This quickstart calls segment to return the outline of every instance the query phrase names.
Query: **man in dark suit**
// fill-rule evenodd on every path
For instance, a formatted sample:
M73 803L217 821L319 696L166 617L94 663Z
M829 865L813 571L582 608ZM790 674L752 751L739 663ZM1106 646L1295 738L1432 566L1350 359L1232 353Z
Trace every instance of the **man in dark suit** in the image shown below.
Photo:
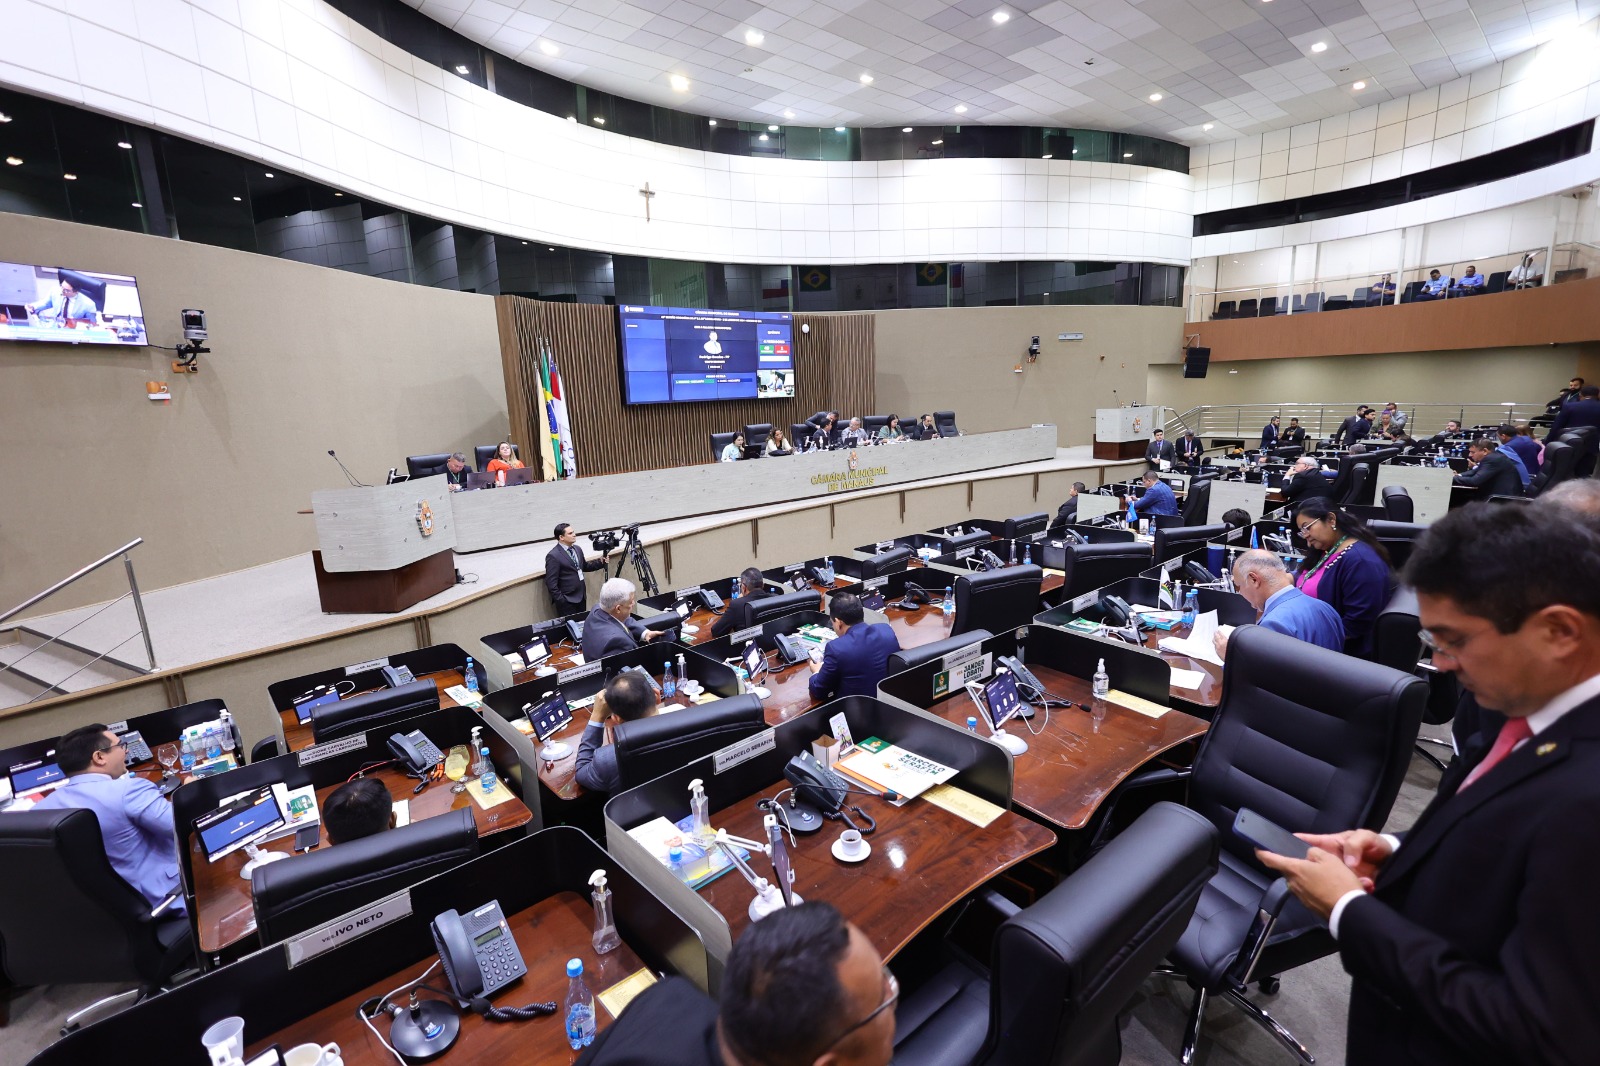
M1261 452L1268 452L1277 445L1280 438L1280 416L1274 415L1263 429L1261 436L1260 447Z
M582 573L606 569L605 557L587 561L581 548L576 545L577 534L570 524L563 522L554 527L556 543L545 558L545 580L557 617L583 612L586 608L586 591Z
M1289 426L1283 430L1280 440L1284 446L1296 445L1303 446L1306 438L1306 431L1299 423L1298 418L1291 418Z
M1581 387L1578 399L1563 406L1551 427L1546 439L1554 440L1567 430L1589 426L1595 430L1587 442L1585 449L1574 465L1575 476L1584 477L1592 473L1596 464L1596 457L1600 452L1600 386L1586 384Z
M1316 460L1308 456L1300 456L1295 462L1281 485L1281 491L1293 511L1304 500L1327 495L1330 484L1318 467Z
M1507 455L1501 453L1495 443L1486 438L1476 438L1468 448L1468 459L1473 465L1468 471L1454 476L1453 484L1479 488L1478 499L1486 499L1492 495L1521 496L1523 483L1516 466Z
M1291 891L1312 911L1327 920L1352 981L1346 1061L1367 1065L1484 1066L1517 1063L1589 1063L1600 1045L1600 975L1589 948L1600 941L1600 913L1589 894L1600 879L1600 536L1591 520L1541 502L1525 508L1462 508L1443 517L1417 542L1403 579L1417 593L1420 619L1437 667L1452 672L1479 701L1507 716L1488 747L1475 745L1442 776L1436 796L1402 840L1365 830L1304 837L1313 847L1304 861L1257 851L1262 863L1285 874Z
M1178 463L1191 470L1198 469L1203 453L1203 447L1192 431L1186 431L1176 445L1176 457Z
M1461 432L1461 425L1458 420L1452 419L1446 422L1444 429L1426 439L1417 440L1411 448L1412 452L1430 453L1447 446L1449 440L1459 436Z
M1355 415L1345 418L1333 437L1333 444L1340 447L1349 447L1366 438L1371 429L1370 413L1372 408L1361 404Z
M632 616L637 600L634 584L624 578L612 578L602 585L597 606L590 612L585 621L581 650L585 660L589 662L638 647L640 643L651 641L670 631L649 629Z
M1569 380L1567 388L1563 390L1551 401L1547 405L1547 414L1558 414L1566 403L1573 402L1579 398L1581 390L1585 383L1585 378L1575 376Z
M1079 494L1087 491L1086 484L1082 482L1073 482L1069 497L1059 508L1055 518L1050 527L1050 535L1057 535L1069 525L1076 523L1077 519L1078 499Z
M726 608L724 614L713 622L711 629L711 637L719 637L733 631L749 627L752 602L777 595L766 587L763 573L753 566L743 570L738 579L739 594Z
M887 662L890 655L901 649L893 628L885 623L865 623L861 600L851 593L841 593L832 598L829 609L832 627L837 637L826 644L820 667L814 660L810 666L814 675L808 684L812 697L818 701L853 695L875 696L878 683L888 674Z
M1172 443L1166 440L1162 429L1158 428L1153 432L1151 441L1147 448L1145 456L1149 469L1156 469L1163 460L1170 464L1174 459L1175 453Z

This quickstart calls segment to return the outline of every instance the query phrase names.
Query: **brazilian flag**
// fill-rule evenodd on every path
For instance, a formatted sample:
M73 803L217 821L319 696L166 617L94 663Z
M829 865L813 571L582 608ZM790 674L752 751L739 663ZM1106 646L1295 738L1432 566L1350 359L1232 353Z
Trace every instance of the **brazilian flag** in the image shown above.
M819 292L832 291L831 268L823 266L808 266L799 268L800 289L804 292Z
M944 286L947 281L947 264L941 263L926 263L918 266L915 271L917 287Z

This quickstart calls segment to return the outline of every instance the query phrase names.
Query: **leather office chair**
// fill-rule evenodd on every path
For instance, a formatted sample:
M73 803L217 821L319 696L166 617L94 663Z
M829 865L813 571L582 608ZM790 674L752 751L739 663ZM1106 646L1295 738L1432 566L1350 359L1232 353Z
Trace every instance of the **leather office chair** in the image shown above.
M1011 540L1045 532L1053 516L1046 512L1037 512L1004 519L1001 535L1002 539Z
M913 552L909 546L901 545L876 554L861 563L861 578L865 580L908 569Z
M1303 445L1285 445L1272 448L1270 453L1273 459L1292 460L1304 454L1305 449Z
M81 1018L102 1008L152 995L195 961L195 954L188 916L170 911L177 893L156 908L115 872L108 861L97 817L91 809L32 810L0 815L0 866L14 873L0 880L0 975L16 986L117 982L138 982L138 989L99 1000L67 1017L62 1035L77 1027Z
M1576 462L1581 449L1559 442L1546 442L1543 461L1538 472L1531 479L1525 491L1526 496L1536 496L1552 485L1557 484L1574 476Z
M1248 318L1257 317L1259 303L1259 299L1250 299L1246 300L1241 300L1238 305L1237 317Z
M737 435L737 432L711 433L708 438L713 462L720 461L722 457L722 453L726 446L733 443Z
M960 436L955 420L955 413L951 411L933 411L934 422L941 436L946 437Z
M1227 301L1221 301L1217 304L1214 312L1211 316L1213 320L1221 320L1234 318L1237 306L1236 301L1229 300Z
M436 453L423 455L409 456L405 460L408 471L412 480L447 472L447 462L452 453Z
M771 433L773 427L771 423L759 423L757 424L748 424L743 427L746 443L746 457L763 455L765 445Z
M496 443L488 445L479 445L474 447L475 469L481 472L486 470L487 465L495 456L500 444ZM520 459L519 449L516 444L512 444L513 456Z
M816 426L809 422L789 424L789 444L792 449L798 450L806 446L810 436L814 433Z
M1372 633L1373 661L1396 670L1416 675L1429 685L1432 697L1432 675L1422 671L1419 665L1423 650L1420 638L1419 610L1416 595L1412 590L1402 587L1396 591L1375 621ZM1425 741L1419 735L1413 750L1442 772L1446 764L1424 745ZM1449 720L1449 715L1440 721L1429 716L1434 703L1431 699L1420 721L1436 725Z
M991 632L1003 632L1029 623L1043 608L1040 600L1043 572L1039 566L1019 566L956 577L954 584L956 616L951 632L955 635L978 629L985 629Z
M862 417L863 429L876 438L880 429L887 425L892 415L867 415Z
M269 736L258 741L251 749L248 762L253 763L275 757L280 754L278 738L274 736Z
M479 855L479 838L471 805L369 836L318 849L290 860L259 865L252 873L252 900L260 944L267 947L364 905L372 903Z
M383 689L313 707L310 722L316 743L387 725L400 723L440 707L437 685L431 678L390 689Z
M1367 525L1389 554L1392 565L1397 570L1405 564L1416 541L1428 527L1424 524L1395 522L1384 520L1374 520Z
M1278 302L1278 298L1274 296L1261 298L1258 309L1258 317L1271 317L1279 313Z
M1175 968L1159 972L1186 978L1196 993L1184 1041L1182 1063L1192 1064L1207 1001L1213 995L1225 996L1309 1066L1313 1057L1291 1034L1241 993L1244 987L1336 951L1324 924L1290 897L1285 882L1257 862L1250 846L1230 831L1237 809L1246 807L1295 832L1329 833L1354 828L1382 829L1407 769L1427 697L1427 685L1411 674L1310 645L1259 626L1243 626L1230 636L1222 699L1190 771L1150 771L1127 781L1122 789L1188 778L1190 806L1216 825L1222 840L1221 867L1204 892L1195 916L1169 956Z
M1122 1057L1118 1021L1149 973L1182 933L1218 863L1217 834L1204 818L1174 803L1162 802L1152 806L1099 853L1023 911L992 893L988 899L1009 915L994 935L990 973L958 960L936 974L896 1009L895 1066L1021 1066L1114 1066Z
M1226 523L1218 523L1198 526L1185 526L1157 527L1153 535L1152 561L1157 564L1198 549L1210 542L1223 540L1230 529Z
M920 665L971 644L989 639L994 635L989 630L979 628L908 649L903 649L890 655L887 661L887 673L892 675Z
M820 594L814 589L809 587L798 591L751 600L748 605L750 626L757 625L773 618L777 618L800 611L817 611L823 607Z
M1183 526L1193 526L1205 524L1208 516L1211 480L1207 479L1197 482L1192 482L1180 507L1180 515Z
M1371 477L1371 468L1366 462L1349 464L1349 474L1345 477L1345 469L1341 468L1340 475L1345 482L1342 492L1333 499L1337 506L1346 507L1358 505Z
M1403 523L1412 523L1414 519L1414 503L1405 487L1397 485L1387 485L1382 491L1382 505L1386 520Z
M946 542L946 553L952 553L968 547L984 546L990 544L993 539L991 534L983 530L974 530L957 536L948 538Z
M1134 541L1114 541L1098 543L1067 545L1063 553L1064 580L1059 594L1063 602L1089 591L1102 588L1124 578L1136 576L1153 565L1152 545Z
M759 696L747 693L715 701L708 705L622 723L613 730L621 789L629 789L659 777L766 729L763 705Z

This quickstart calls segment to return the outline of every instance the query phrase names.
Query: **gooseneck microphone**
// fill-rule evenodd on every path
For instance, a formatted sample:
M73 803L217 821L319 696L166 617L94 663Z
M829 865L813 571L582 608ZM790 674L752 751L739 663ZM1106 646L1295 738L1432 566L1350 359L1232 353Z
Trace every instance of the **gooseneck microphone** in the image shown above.
M334 459L352 487L370 487L359 481L338 458L334 449L329 449L327 454Z

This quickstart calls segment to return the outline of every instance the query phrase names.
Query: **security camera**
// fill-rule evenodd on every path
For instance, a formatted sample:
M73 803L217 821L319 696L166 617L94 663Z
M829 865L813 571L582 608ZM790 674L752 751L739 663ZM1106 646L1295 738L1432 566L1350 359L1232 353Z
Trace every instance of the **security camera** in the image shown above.
M1029 362L1035 362L1040 354L1040 340L1039 336L1032 336L1027 352Z
M204 342L208 337L205 311L197 309L183 309L181 313L184 340L196 342Z
M181 322L185 343L175 348L180 358L172 362L172 368L175 373L197 373L199 369L197 362L198 354L210 354L210 349L202 345L208 336L205 311L197 309L183 309L181 313Z

